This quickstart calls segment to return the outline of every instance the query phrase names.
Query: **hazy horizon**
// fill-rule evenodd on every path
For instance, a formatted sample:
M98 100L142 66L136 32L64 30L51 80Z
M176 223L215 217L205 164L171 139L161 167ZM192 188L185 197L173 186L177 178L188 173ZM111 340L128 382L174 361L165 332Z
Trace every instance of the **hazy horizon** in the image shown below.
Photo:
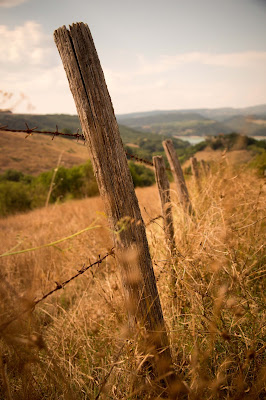
M2 79L0 89L13 94L8 103L4 103L0 95L0 108L7 108L16 105L14 111L18 113L30 112L35 114L60 113L76 115L76 110L59 54L53 41L53 32L60 26L79 21L87 23L91 30L104 73L115 111L117 115L154 110L180 110L206 108L244 108L259 104L266 104L266 38L266 3L259 0L225 0L221 2L217 0L186 0L145 1L137 0L133 4L126 0L115 0L111 3L106 0L93 1L47 0L0 0L0 46L1 52L0 71Z
M245 109L258 107L265 106L266 108L266 103L264 104L259 104L251 105L244 107L233 107L229 106L221 107L201 107L195 108L173 109L157 109L145 110L137 111L122 113L117 113L115 112L116 117L127 115L136 114L154 113L175 112L189 111L206 110L210 110L210 111L226 109L237 110L243 110ZM26 114L33 115L64 114L73 116L77 116L77 112L73 113L64 113L59 112L49 113L39 113L32 111L18 112L3 108L0 112L4 113L5 111L9 112L10 111L14 114Z

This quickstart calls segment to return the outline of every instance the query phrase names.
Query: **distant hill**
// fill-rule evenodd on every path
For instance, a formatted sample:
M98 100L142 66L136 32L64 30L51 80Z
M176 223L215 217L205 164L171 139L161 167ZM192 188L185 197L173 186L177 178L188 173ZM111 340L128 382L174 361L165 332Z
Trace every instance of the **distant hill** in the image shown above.
M198 114L202 116L210 119L214 119L218 121L223 121L223 120L236 115L248 116L249 115L264 115L266 118L266 104L260 105L242 108L234 108L230 107L218 108L208 109L210 108L191 109L169 110L158 110L143 112L132 113L126 114L117 115L118 120L121 121L131 118L138 118L154 116L156 115L173 114L179 113L180 114Z
M203 116L207 118L213 119L221 122L229 118L237 115L241 116L256 115L258 114L263 115L266 117L266 103L265 105L261 105L248 107L244 108L231 108L233 107L221 108L209 109L203 108L205 109L190 110L190 112L193 111L198 113Z
M258 105L260 106L249 107L240 109L230 108L206 109L176 110L162 110L139 113L126 114L117 116L118 122L135 129L150 132L175 136L189 136L193 135L200 136L210 136L220 134L227 134L233 131L254 136L265 136L266 134L264 123L261 121L266 120L266 105Z
M219 122L210 119L196 113L186 113L177 111L166 113L140 116L136 117L118 118L118 122L135 129L147 132L153 132L161 135L180 136L213 136L222 133L226 134L231 132L231 128L226 126Z
M261 114L263 115L252 115L246 116L236 115L224 120L223 123L232 131L237 131L241 133L242 134L249 136L265 136L266 138L266 115Z

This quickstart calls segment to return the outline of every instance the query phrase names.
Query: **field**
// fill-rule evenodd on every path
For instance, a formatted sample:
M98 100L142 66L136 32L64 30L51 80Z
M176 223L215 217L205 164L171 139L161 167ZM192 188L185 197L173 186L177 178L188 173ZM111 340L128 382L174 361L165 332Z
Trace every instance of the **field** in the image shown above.
M114 254L61 289L60 284L86 265L90 264L109 252L113 245L112 238L100 198L96 198L72 201L0 220L1 302L1 365L1 399L154 399L165 398L165 390L160 381L151 379L144 367L146 360L152 357L149 347L141 346L144 339L142 330L133 333L128 327L123 290ZM165 242L158 195L156 186L136 189L146 227L156 277L169 337L175 371L180 371L191 400L218 399L263 399L266 393L263 385L266 377L265 364L265 344L262 339L265 334L265 260L263 251L265 228L265 182L244 166L231 166L224 157L218 157L207 179L202 175L200 193L192 178L187 181L195 215L190 217L184 213L177 200L174 183L171 188L175 230L176 256L171 258L168 246ZM32 309L33 301L56 287L59 289ZM173 269L177 277L176 287L170 289L171 276ZM71 236L87 227L91 229L76 236ZM8 254L36 247L40 248L15 254ZM168 398L178 398L178 386L175 394ZM59 243L54 242L70 236L72 237ZM50 247L39 247L51 243ZM7 325L16 316L15 320Z
M71 141L61 137L56 137L53 141L51 136L37 134L30 136L25 139L26 134L16 132L12 133L0 131L0 147L2 155L0 162L0 173L2 173L8 169L14 169L22 172L28 174L36 175L47 170L54 168L57 164L60 155L62 154L61 165L68 167L84 163L88 160L88 153L87 149L82 142Z

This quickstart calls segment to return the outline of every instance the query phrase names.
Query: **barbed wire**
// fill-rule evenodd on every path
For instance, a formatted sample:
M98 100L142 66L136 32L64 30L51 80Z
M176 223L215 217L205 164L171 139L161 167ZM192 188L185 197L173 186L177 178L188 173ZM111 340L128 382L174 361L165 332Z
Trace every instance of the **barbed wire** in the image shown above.
M79 128L76 133L70 133L60 132L58 131L58 127L56 124L56 130L54 131L41 131L37 130L37 127L31 128L30 129L27 123L25 123L27 129L21 130L23 129L10 129L6 126L8 125L2 126L0 126L0 131L24 133L26 133L25 139L29 138L28 137L33 135L33 133L44 134L52 135L52 139L53 141L56 136L62 136L73 137L77 139L78 142L80 138L82 140L83 140L85 145L85 143L86 139L83 133L79 133ZM150 161L133 154L126 151L125 150L125 154L131 159L133 159L141 163L154 167L154 163ZM171 172L172 172L170 168L165 169Z
M99 266L102 262L110 256L114 256L115 255L114 248L112 248L106 255L102 257L99 255L96 261L86 266L85 264L83 265L81 269L78 270L76 274L72 276L68 279L61 283L55 282L56 286L56 287L45 294L40 298L32 302L23 310L8 321L0 325L0 333L4 331L10 324L17 320L26 313L34 310L37 304L38 304L57 291L65 288L66 285L81 275L94 266L97 265Z
M37 127L29 128L28 124L26 122L25 124L27 129L10 129L6 126L8 125L2 126L0 126L0 130L10 132L26 133L27 134L25 138L26 139L30 136L34 135L33 134L33 133L46 134L53 135L52 140L57 136L62 136L73 137L77 138L77 142L80 139L84 140L85 143L85 137L82 132L80 135L79 130L79 128L76 133L70 133L60 132L58 131L58 127L56 124L56 130L54 131L41 131L37 130Z

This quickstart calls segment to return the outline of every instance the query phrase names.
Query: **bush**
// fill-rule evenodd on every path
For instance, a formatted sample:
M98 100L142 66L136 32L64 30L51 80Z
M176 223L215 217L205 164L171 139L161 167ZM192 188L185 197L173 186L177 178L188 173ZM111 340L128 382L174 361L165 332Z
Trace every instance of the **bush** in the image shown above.
M4 216L18 212L22 212L31 209L44 206L49 192L50 186L54 177L54 180L50 197L49 202L54 203L60 201L65 201L69 199L78 199L95 196L99 194L98 187L95 179L91 162L90 161L82 165L73 167L68 169L60 166L54 175L54 170L42 173L36 177L25 175L21 172L13 170L8 170L2 175L0 175L1 194L0 195L0 215ZM130 162L129 166L135 186L151 186L155 181L153 171L143 166Z
M21 172L16 170L9 169L0 177L1 181L8 181L19 182L24 176L25 175Z
M153 171L144 166L135 163L131 161L129 163L130 174L131 173L133 181L135 187L138 186L142 187L147 186L151 186L154 182L155 184L155 177Z
M31 196L29 188L27 186L20 182L4 181L6 182L0 182L0 215L5 216L9 214L13 214L17 212L22 212L31 209Z
M261 152L257 154L253 160L249 163L249 165L251 168L255 168L260 176L264 176L264 174L266 170L266 151L264 151L262 150Z

